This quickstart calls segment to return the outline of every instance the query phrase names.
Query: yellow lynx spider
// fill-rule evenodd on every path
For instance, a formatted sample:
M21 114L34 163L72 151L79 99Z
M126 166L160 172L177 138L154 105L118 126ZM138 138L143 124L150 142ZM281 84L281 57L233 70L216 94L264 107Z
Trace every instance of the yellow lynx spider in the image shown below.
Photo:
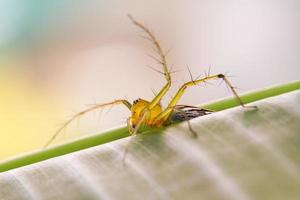
M167 65L166 55L155 36L150 30L141 23L137 21L130 15L128 15L133 24L146 33L147 37L153 44L159 57L158 61L162 65L163 73L167 82L157 95L150 101L145 100L140 98L134 101L133 104L124 99L120 99L107 103L101 104L97 104L76 114L66 122L63 125L52 137L45 146L46 147L53 142L62 130L70 124L75 119L87 113L107 106L116 105L125 105L131 112L131 116L127 120L128 129L131 135L137 134L141 126L158 127L165 126L178 121L185 121L193 118L211 113L212 111L193 106L177 105L178 102L188 87L194 86L205 82L209 80L222 79L227 84L237 100L242 107L246 107L232 85L224 74L208 75L203 78L189 81L183 84L165 109L163 109L160 103L162 99L168 91L171 86L172 82L170 71Z

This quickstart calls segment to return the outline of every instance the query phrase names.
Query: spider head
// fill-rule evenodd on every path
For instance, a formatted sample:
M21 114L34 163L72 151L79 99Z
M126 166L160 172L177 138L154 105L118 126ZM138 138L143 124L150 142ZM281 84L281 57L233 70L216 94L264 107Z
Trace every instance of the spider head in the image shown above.
M146 110L150 103L151 102L139 98L133 102L133 104L131 108L131 124L133 128L134 128L141 118ZM151 126L156 116L157 117L162 111L162 109L161 105L156 105L155 107L150 110L150 112L146 118L144 122L145 125L147 125Z

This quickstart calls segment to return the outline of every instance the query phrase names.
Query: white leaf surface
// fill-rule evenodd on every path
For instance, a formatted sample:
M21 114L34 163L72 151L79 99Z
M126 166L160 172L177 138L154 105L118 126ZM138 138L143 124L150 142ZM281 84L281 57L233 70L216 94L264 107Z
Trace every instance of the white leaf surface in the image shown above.
M299 199L300 193L300 91L290 93L253 103L258 106L260 110L249 110L238 107L191 120L192 127L198 134L198 138L191 138L186 122L168 128L160 133L153 131L130 138L123 139L102 145L5 172L0 174L0 199L11 200L26 200L30 199L41 200L66 199L66 200L91 199L117 200L124 199L137 200L167 199L244 200L257 199L266 200ZM122 160L128 141L132 141L124 164Z

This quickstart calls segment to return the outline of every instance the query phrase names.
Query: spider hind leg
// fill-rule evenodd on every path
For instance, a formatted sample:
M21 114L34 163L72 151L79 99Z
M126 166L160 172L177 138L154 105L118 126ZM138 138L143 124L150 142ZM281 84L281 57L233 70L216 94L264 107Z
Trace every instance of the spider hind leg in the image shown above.
M156 119L158 121L167 121L172 113L173 110L177 103L181 98L187 88L193 86L198 85L202 83L204 83L210 80L222 79L230 89L234 95L239 104L243 107L253 108L255 109L258 107L252 106L245 106L244 102L241 99L233 86L228 79L224 74L219 74L215 75L210 75L200 79L194 80L189 81L182 85L175 95L173 99L172 99L167 107Z

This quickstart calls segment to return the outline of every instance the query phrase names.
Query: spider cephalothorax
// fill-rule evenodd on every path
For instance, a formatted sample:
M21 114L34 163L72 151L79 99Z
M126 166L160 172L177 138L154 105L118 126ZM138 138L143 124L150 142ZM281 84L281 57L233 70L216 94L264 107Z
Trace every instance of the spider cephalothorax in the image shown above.
M155 105L153 108L149 109L149 106L150 102L146 100L139 98L139 99L134 101L132 106L131 109L131 113L130 122L132 127L135 128L138 123L140 119L145 113L145 112L149 112L145 118L144 123L145 125L150 126L154 126L155 124L155 118L159 116L159 115L163 110L160 104Z

